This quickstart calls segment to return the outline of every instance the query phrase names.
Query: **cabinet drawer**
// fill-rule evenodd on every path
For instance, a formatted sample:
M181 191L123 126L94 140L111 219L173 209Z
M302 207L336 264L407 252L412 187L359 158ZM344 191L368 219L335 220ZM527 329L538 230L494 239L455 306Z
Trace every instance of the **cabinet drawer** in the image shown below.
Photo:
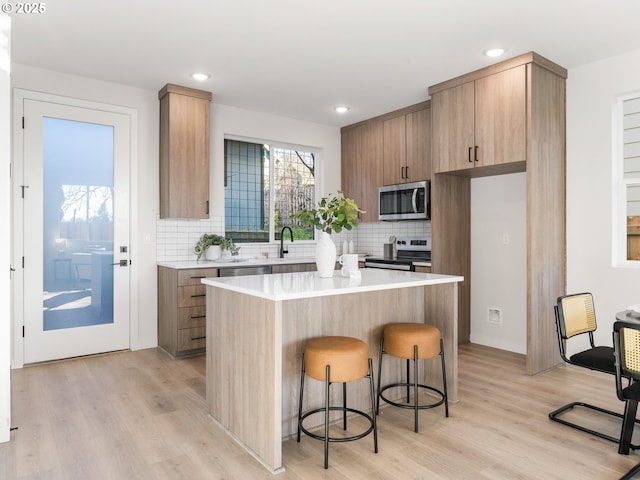
M178 317L177 328L182 329L196 327L204 327L206 324L206 306L199 306L195 307L178 308Z
M195 327L186 329L178 330L177 335L177 351L184 351L198 349L204 349L206 346L206 327Z
M183 307L204 306L206 303L206 285L192 285L190 286L182 286L178 287L178 307Z
M212 277L217 277L217 269L213 268L204 268L202 269L192 269L178 270L178 286L191 285L200 285L203 278Z

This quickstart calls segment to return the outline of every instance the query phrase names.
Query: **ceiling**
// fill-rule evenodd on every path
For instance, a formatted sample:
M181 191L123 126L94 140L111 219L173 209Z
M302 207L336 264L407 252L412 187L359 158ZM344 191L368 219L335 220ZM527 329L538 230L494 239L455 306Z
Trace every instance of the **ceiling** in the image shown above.
M58 0L46 2L46 13L12 15L12 62L158 91L166 82L212 91L216 103L220 103L339 127L426 100L428 86L499 61L482 55L484 51L497 45L507 49L504 59L533 50L568 69L640 48L640 2L636 0L482 0L319 0L182 0L178 2L151 0ZM206 82L198 82L189 77L195 71L212 75ZM352 108L345 114L336 114L333 107L344 104Z

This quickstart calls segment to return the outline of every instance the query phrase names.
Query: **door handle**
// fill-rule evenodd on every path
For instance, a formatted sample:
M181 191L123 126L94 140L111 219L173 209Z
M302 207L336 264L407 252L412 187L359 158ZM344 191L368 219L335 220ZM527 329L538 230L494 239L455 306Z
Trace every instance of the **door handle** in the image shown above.
M123 267L129 266L128 265L128 260L124 259L118 262L111 264L115 266L116 265Z

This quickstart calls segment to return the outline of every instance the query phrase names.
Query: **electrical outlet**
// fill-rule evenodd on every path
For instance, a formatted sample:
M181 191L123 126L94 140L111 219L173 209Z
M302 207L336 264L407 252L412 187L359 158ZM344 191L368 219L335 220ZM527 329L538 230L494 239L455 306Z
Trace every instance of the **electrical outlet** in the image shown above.
M487 319L489 323L498 324L502 324L502 314L501 309L497 308L493 308L489 307L488 312Z
M504 233L503 236L503 243L504 245L508 245L510 242L510 237L508 233Z

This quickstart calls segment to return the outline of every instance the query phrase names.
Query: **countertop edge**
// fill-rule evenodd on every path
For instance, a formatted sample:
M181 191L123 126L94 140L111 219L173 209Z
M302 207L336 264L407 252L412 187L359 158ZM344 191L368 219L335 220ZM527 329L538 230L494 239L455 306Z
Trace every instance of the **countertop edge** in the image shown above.
M389 283L382 283L371 285L350 284L352 281L348 278L337 277L330 277L325 280L332 280L337 278L343 282L345 286L324 290L314 290L301 292L285 293L268 293L244 287L241 285L226 283L230 281L223 278L207 278L200 280L204 285L220 288L274 301L294 300L299 299L327 296L369 292L402 288L406 288L451 283L463 282L465 277L452 275L430 274L428 273L418 274L413 275L424 275L425 279L418 279L414 278L404 281ZM281 277L301 275L317 274L317 272L297 272L293 273L270 274L269 277ZM238 278L250 278L248 277L235 277Z

